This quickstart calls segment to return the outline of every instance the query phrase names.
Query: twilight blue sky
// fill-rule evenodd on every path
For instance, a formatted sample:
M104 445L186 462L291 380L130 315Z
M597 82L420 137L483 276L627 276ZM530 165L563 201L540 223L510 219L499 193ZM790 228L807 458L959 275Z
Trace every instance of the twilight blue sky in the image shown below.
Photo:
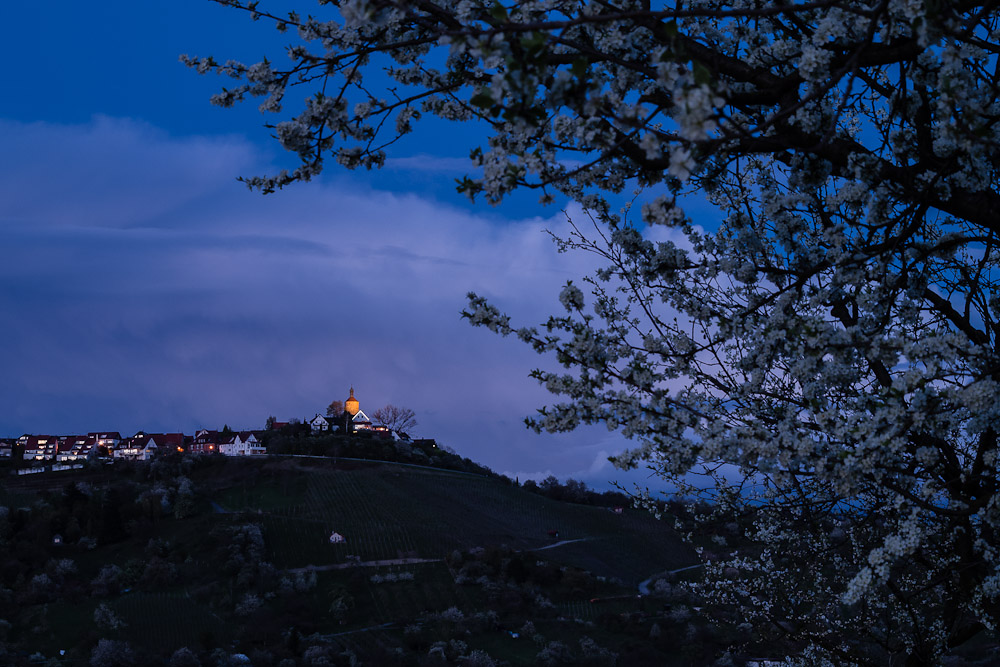
M5 324L0 331L0 436L40 433L66 434L104 429L193 432L197 427L261 428L267 416L309 418L353 387L367 411L390 402L416 410L420 424L416 431L512 477L574 476L595 485L626 478L604 461L625 443L599 427L559 437L529 433L521 420L549 398L526 374L544 361L521 344L469 326L458 317L468 290L487 295L520 323L537 323L556 308L559 286L589 270L588 258L557 253L544 231L566 229L559 207L538 207L530 194L495 208L471 204L454 192L454 178L462 175L477 129L436 126L394 147L387 168L372 173L331 169L322 179L263 198L234 180L293 164L269 137L254 103L223 111L210 105L207 98L228 82L187 69L177 61L180 53L255 61L266 55L275 59L288 39L267 25L203 0L104 0L98 3L42 0L5 5L0 44L4 66L0 104L0 299ZM644 483L645 472L627 477Z

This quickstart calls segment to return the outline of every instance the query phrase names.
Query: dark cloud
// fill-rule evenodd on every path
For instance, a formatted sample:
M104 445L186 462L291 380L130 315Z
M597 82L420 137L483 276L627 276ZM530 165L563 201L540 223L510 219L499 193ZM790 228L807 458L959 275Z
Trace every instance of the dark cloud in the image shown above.
M194 201L209 195L253 163L255 156L248 144L231 137L174 139L145 123L99 116L87 125L62 125L0 121L0 142L5 158L0 164L0 215L5 223L57 226L121 227L147 225Z

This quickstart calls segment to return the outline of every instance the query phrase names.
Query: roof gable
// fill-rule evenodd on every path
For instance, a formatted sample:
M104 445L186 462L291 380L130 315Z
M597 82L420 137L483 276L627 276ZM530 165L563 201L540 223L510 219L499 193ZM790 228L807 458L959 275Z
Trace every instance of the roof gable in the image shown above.
M158 433L156 434L151 434L156 440L159 445L163 446L182 447L185 440L184 434L180 433Z

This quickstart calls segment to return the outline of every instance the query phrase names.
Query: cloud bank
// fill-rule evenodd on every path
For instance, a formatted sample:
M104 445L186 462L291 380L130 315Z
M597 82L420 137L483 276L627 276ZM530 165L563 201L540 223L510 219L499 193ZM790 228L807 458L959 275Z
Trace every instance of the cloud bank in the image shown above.
M61 434L97 429L191 431L200 427L262 427L267 416L309 418L354 387L364 409L394 403L415 409L421 425L415 430L495 469L523 477L573 476L595 482L617 476L604 459L623 447L619 439L600 428L556 437L530 434L521 421L550 397L526 375L531 368L548 363L521 344L469 326L458 317L468 290L487 296L522 323L535 324L556 308L559 286L590 271L591 257L558 253L545 231L565 232L564 214L545 208L546 217L506 219L493 210L482 216L421 194L379 190L377 176L341 175L265 197L249 192L233 177L268 170L267 159L240 137L173 137L149 125L121 118L98 117L84 125L0 122L0 241L8 252L0 268L0 303L7 321L0 331L1 433L50 432ZM425 158L396 164L396 168L419 168Z

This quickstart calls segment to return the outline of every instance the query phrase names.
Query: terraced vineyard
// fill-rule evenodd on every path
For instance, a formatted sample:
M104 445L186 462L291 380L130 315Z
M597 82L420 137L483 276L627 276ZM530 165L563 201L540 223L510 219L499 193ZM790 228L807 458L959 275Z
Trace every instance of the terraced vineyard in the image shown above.
M266 465L259 477L223 491L216 501L227 510L242 513L263 524L271 561L280 569L346 563L351 556L366 561L406 558L442 558L454 550L502 544L521 550L541 548L554 543L547 531L558 531L560 540L586 540L545 551L545 556L634 584L656 572L694 563L693 556L667 524L636 510L617 515L603 508L557 502L532 494L491 477L386 464L354 466L348 471L329 464L301 470L295 462L285 461ZM329 544L328 537L333 530L346 537L346 544Z
M282 658L304 659L306 648L336 656L352 650L372 665L403 650L424 656L447 639L448 652L484 650L514 666L532 666L543 642L559 641L574 648L590 635L621 651L631 650L631 633L645 639L664 602L638 597L635 584L656 573L690 564L697 559L667 525L638 510L617 514L606 508L558 502L527 491L501 478L391 463L311 458L231 460L220 457L152 466L120 466L109 487L92 486L89 471L14 481L0 491L15 508L7 533L19 540L7 555L7 577L18 589L4 600L7 619L16 619L18 655L45 654L66 646L65 664L87 664L101 638L120 642L101 650L134 650L136 664L162 664L177 648L188 647L209 665L219 650L263 655L265 665ZM178 517L168 503L148 501L154 488L167 489L176 502L181 485L195 488L191 512ZM328 542L332 530L346 537L344 545ZM71 486L85 482L103 493L95 494Z
M371 605L371 617L386 620L416 619L421 614L428 611L442 611L451 607L470 609L480 606L482 601L477 597L478 589L455 586L447 567L442 563L429 563L405 568L406 572L412 573L415 578L411 581L385 582L368 587L369 600L359 602L363 605Z
M182 646L197 646L200 640L207 635L212 636L214 641L225 642L230 632L225 623L207 608L196 602L181 592L165 593L135 593L122 596L110 605L122 619L127 619L127 626L118 632L123 639L129 639L140 645L156 650L170 651Z

